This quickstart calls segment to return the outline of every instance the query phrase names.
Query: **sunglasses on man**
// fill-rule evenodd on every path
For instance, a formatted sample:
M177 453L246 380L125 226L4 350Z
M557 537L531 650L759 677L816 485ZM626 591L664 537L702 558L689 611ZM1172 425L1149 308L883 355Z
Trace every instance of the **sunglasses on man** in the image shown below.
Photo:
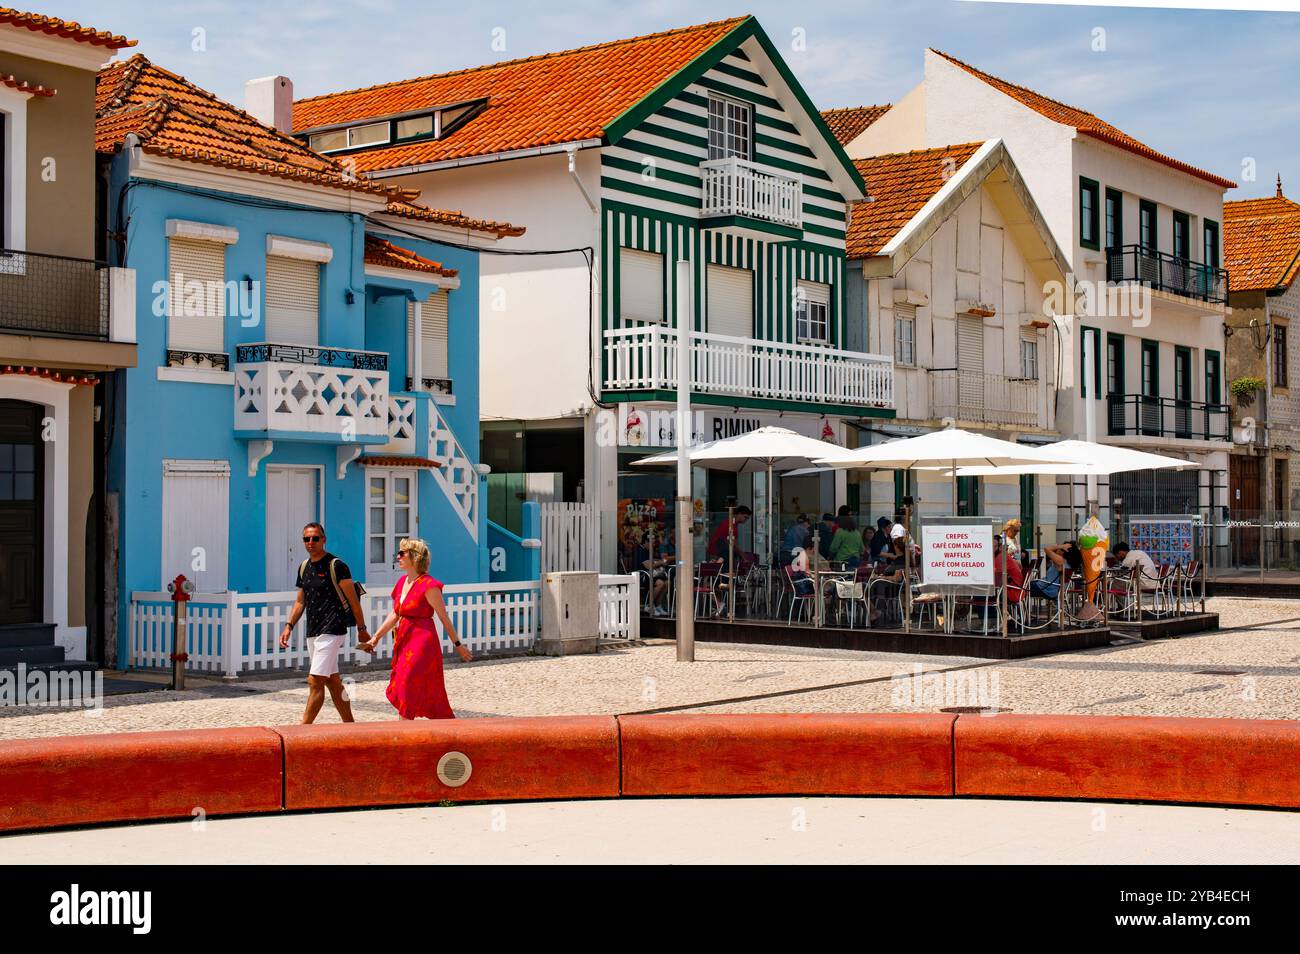
M321 542L324 538L319 535L303 535L303 543L314 543Z

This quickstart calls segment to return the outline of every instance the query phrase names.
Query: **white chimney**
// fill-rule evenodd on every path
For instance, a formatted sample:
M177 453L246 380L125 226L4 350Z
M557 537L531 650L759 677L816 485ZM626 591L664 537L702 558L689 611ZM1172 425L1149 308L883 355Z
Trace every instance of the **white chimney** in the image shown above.
M261 122L283 133L290 133L292 129L293 84L289 78L277 75L264 77L251 80L246 83L245 98L245 110Z

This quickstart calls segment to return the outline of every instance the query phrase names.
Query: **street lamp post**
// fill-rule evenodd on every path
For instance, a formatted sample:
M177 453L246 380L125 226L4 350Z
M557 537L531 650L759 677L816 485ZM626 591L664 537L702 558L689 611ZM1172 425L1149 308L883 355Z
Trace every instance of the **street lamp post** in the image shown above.
M692 267L690 261L680 260L676 264L675 310L677 317L677 423L676 428L677 450L677 563L676 584L678 588L676 630L676 660L684 662L694 662L694 581L693 577L694 549L691 533L693 520L693 501L689 448L693 436L690 405L691 369L690 337L692 326Z

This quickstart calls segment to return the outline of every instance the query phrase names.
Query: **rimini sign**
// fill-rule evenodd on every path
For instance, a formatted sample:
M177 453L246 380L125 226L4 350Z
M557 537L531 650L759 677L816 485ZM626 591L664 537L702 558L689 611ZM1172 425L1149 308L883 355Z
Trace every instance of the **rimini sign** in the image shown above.
M765 426L782 427L812 438L842 444L838 419L768 412L697 407L692 409L693 443L702 443L741 435ZM676 411L671 405L637 404L619 404L617 417L618 445L630 447L676 447Z

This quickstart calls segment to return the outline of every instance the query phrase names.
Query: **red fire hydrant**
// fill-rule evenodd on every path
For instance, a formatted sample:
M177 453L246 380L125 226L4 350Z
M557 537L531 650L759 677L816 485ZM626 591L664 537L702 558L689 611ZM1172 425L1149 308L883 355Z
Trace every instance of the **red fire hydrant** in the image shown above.
M173 624L173 650L170 656L172 663L172 680L171 689L176 690L184 690L185 664L188 659L186 631L186 608L195 585L182 574L177 576L167 587L174 603Z

